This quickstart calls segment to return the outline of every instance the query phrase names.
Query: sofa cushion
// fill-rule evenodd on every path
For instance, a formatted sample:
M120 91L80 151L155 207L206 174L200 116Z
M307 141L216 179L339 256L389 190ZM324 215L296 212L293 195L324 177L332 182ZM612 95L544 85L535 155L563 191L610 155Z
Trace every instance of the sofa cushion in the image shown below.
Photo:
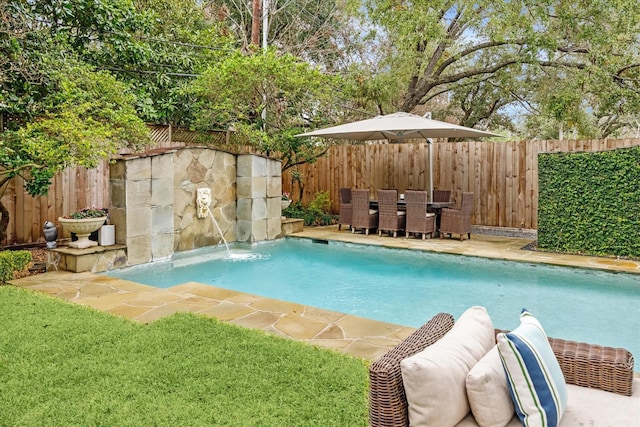
M538 320L524 308L519 318L521 323L513 332L498 334L497 339L498 350L506 373L512 399L519 417L523 424L531 427L540 426L558 426L567 405L567 390L563 374L552 350L545 332Z
M510 394L504 369L501 362L497 347L495 345L471 370L467 376L466 383L466 389L471 411L478 425L482 427L505 427L516 413Z
M568 405L560 423L558 427L579 427L592 426L605 427L634 426L640 418L640 377L633 379L633 395L629 397L596 389L567 384ZM479 425L470 412L456 427L475 427ZM515 415L507 427L518 427L523 425Z
M408 404L409 419L411 426L436 426L440 427L453 426L465 417L470 410L466 395L466 377L471 369L494 345L494 329L486 309L482 307L472 307L461 315L452 328L445 336L424 350L403 360L401 364L402 377Z

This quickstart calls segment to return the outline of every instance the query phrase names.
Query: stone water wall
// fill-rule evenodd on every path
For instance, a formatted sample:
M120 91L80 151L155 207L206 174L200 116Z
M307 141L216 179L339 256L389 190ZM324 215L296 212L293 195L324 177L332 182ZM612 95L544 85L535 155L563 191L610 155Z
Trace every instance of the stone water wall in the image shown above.
M280 161L254 155L237 155L212 149L188 147L184 148L159 150L138 156L124 156L115 160L110 169L111 205L111 222L116 225L116 243L127 246L128 266L170 258L174 252L221 244L223 235L227 242L241 241L252 242L275 239L281 235L281 168ZM221 230L221 235L211 218L197 218L196 197L198 188L210 188L212 198L210 209Z
M215 245L223 243L220 233L210 217L198 218L196 214L196 195L198 188L210 188L212 201L209 207L221 230L225 240L229 242L236 241L236 156L226 152L202 148L192 148L177 151L174 156L173 184L174 202L173 211L174 233L173 249L178 252L201 247Z
M126 245L129 265L139 264L170 257L173 253L173 198L173 155L176 150L170 150L161 154L140 156L129 156L118 159L110 166L110 222L115 225L116 243Z
M238 240L252 242L276 239L281 233L281 201L282 190L280 162L268 158L251 155L238 155L238 193L237 198Z

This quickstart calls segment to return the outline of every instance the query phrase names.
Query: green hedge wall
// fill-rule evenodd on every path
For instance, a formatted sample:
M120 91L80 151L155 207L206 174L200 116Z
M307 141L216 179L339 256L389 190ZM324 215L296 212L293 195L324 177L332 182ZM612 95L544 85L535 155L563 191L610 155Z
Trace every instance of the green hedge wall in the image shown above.
M548 153L539 155L538 248L559 252L635 258L640 258L640 146L604 152L578 153Z

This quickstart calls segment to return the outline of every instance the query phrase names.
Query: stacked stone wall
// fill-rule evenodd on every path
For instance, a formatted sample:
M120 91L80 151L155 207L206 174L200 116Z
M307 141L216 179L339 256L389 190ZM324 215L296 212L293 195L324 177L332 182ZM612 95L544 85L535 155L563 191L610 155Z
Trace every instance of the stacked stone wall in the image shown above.
M116 225L116 243L126 245L129 266L169 258L176 252L224 243L223 238L228 242L240 241L253 242L278 238L281 234L281 161L254 155L237 155L212 149L188 147L176 149L166 149L140 156L126 156L116 160L110 167L111 203L111 222ZM198 218L196 200L199 188L211 189L211 203L209 207L221 231L216 226L210 217Z

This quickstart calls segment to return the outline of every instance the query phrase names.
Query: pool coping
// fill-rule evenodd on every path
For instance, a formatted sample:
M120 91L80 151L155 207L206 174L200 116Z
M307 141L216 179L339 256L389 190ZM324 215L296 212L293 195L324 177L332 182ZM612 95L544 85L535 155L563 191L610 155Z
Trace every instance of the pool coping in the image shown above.
M373 360L395 346L414 331L414 327L393 324L303 305L191 282L165 289L158 288L120 279L87 272L79 273L53 271L10 281L16 286L41 292L65 300L140 322L146 323L180 312L192 312L242 326L261 330L279 336L337 350L367 360ZM395 238L383 236L355 234L345 230L339 231L337 226L307 228L290 236L297 238L380 246L399 249L417 250L527 262L605 270L640 274L640 262L583 256L544 253L523 249L532 239L485 235L472 235L472 240Z

